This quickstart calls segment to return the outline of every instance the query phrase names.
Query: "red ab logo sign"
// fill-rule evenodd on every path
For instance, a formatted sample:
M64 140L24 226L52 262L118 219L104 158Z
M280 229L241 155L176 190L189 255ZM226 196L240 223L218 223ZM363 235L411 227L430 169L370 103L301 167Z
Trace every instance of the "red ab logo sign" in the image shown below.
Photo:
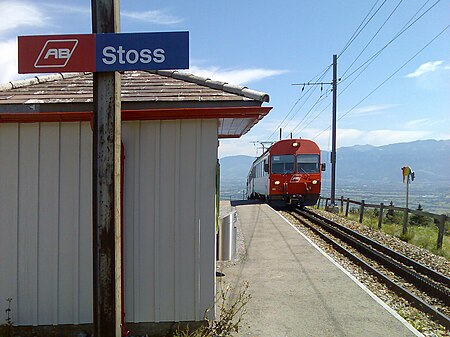
M69 39L65 40L48 40L43 47L34 65L37 68L43 68L64 67L69 61L78 43L78 39Z

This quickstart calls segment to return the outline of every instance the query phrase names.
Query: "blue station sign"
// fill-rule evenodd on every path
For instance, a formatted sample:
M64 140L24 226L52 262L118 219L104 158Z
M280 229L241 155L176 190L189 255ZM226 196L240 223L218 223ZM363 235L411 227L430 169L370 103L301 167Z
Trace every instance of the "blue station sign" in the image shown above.
M111 34L96 34L96 72L115 71L138 70L186 69L189 68L189 32L166 32L164 33L133 33Z
M127 33L60 35L34 36L18 36L19 58L19 73L71 72L77 71L100 72L138 70L189 69L189 32L163 32L161 33Z

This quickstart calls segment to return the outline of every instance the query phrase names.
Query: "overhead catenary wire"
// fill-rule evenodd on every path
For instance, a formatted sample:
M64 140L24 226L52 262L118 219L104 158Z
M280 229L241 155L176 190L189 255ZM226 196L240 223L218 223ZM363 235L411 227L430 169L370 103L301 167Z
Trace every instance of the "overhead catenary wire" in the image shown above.
M274 130L268 139L272 139L277 133L279 129L287 125L291 121L292 121L300 109L305 105L312 95L315 89L310 85L305 92L305 87L302 88L302 92L300 97L296 101L292 107L289 112ZM332 65L329 65L323 70L312 78L308 83L320 81L324 78L330 69L331 69ZM302 104L294 111L295 108L301 100ZM294 112L294 113L288 120L288 117ZM306 99L302 99L307 95Z
M375 61L384 50L402 35L410 28L416 23L426 14L440 2L441 0L436 1L426 10L418 17L414 21L414 19L430 0L427 0L416 12L405 24L394 37L390 40L379 50L370 57L364 62L356 69L350 74L346 77L343 77L341 82L344 82L350 78L362 68L365 68L356 76L358 77L366 70L369 65ZM348 86L342 90L341 94L346 90ZM351 82L353 83L355 79Z
M286 115L282 121L269 137L270 140L276 135L278 130L282 127L286 126L291 121L292 121L297 114L303 107L307 102L312 95L312 88L309 88L294 104L290 111ZM378 7L372 15L372 13L375 7L376 7L380 0L376 0L375 2L358 27L352 35L340 53L341 56L353 42L361 33L370 22L380 10L388 0L384 0ZM305 116L303 118L296 126L292 132L294 132L309 115L314 107L320 102L322 95L321 95L312 106ZM325 70L320 73L321 75L316 82L320 82L321 80L331 68L333 65L329 65ZM309 95L305 101L304 99L302 105L299 106L294 114L292 114L295 108L302 99L302 98L309 93ZM317 75L307 83L313 82L315 78L320 75ZM303 85L302 92L303 93L305 87ZM313 118L314 121L317 117ZM370 16L369 20L367 18Z
M449 28L450 28L450 25L447 25L444 29L439 32L436 36L417 52L409 59L404 63L394 72L367 95L356 104L353 107L343 114L342 114L338 120L340 120L352 111L381 87L394 76L399 72L416 57L431 44L438 38Z
M314 104L311 107L302 119L297 124L292 130L291 132L301 132L315 120L317 119L321 112L318 114L309 119L306 118L312 113L314 108L318 107L328 98L330 93L331 93L331 89L326 89L325 94L321 94ZM302 127L300 126L305 125Z
M379 0L376 0L374 4L350 38L339 55L342 55L361 33L365 28L381 9L388 0L384 0L378 7L372 15L374 9L379 2ZM326 109L323 110L308 122L307 117L309 117L314 108L320 103L324 100L322 92L321 94L298 124L293 128L291 132L295 132L299 128L304 121L307 127L315 120L319 117L318 116ZM287 115L280 124L278 128L274 131L269 138L270 139L276 134L277 130L285 121L287 119ZM307 100L303 101L303 105L298 108L296 113L289 119L288 123L294 118L297 113L305 104ZM298 102L300 99L294 104L294 108ZM290 115L293 109L287 114ZM327 70L327 71L331 68L331 64ZM308 97L308 100L311 96L311 93ZM400 0L401 3L404 0ZM367 21L367 19L370 15L370 17ZM323 74L322 77L323 78L325 74ZM329 97L326 94L325 97ZM304 126L300 131L304 129Z
M450 25L448 25L443 29L418 51L389 76L376 87L368 94L357 103L338 118L338 122L345 117L363 102L379 89L393 77L399 72L415 58L424 50L449 29ZM331 124L328 127L324 129L311 139L313 140L318 138L321 134L331 128Z
M375 33L367 43L350 65L343 73L340 77L344 77L347 72L348 72L361 56L364 52L378 35L382 29L387 23L396 11L400 6L404 0L400 0L398 3L385 20Z
M365 22L367 18L372 12L375 7L379 1L380 0L377 0L364 18L349 40L338 55L338 59L343 54L356 39L370 22L380 10L383 7L387 0L384 0L383 2L372 15L368 20L369 21Z
M339 90L340 97L364 72L379 56L386 49L424 16L442 0L437 0L423 12L419 14L431 0L427 0L403 26L395 36L389 41L377 52L364 62L355 70L350 74L340 79L341 83L355 77L343 90ZM272 139L277 133L280 127L287 127L296 116L307 104L315 91L312 88L307 90L303 86L302 94L295 103L279 125L272 133L268 139ZM300 121L295 126L292 130L300 132L313 123L331 104L329 104L317 114L313 115L314 110L323 103L328 94L321 94L312 105ZM380 0L377 0L360 24L342 50L338 55L339 58L344 53L367 26L385 4L386 0L379 4ZM343 74L345 75L357 61L370 44L375 38L397 10L404 0L400 0L392 10L381 26L352 63ZM321 72L321 78L325 77L325 73L331 68L331 64L325 71ZM320 82L320 80L315 81Z

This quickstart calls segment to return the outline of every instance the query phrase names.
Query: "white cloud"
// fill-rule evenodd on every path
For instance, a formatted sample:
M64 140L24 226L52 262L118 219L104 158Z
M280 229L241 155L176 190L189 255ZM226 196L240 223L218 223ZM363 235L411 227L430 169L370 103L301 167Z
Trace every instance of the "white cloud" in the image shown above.
M399 107L399 104L378 104L376 105L370 105L359 108L352 110L352 114L357 115L365 115L363 116L371 115L375 115L380 114L385 110L395 107Z
M0 84L1 84L20 78L17 72L18 67L17 62L17 40L15 39L4 41L0 41L0 69L3 69L0 73Z
M443 67L439 67L443 64L444 61L440 60L438 61L432 61L422 64L413 72L406 75L406 77L411 78L419 77L431 72L435 72Z
M176 24L182 22L183 20L174 16L166 14L163 10L153 10L149 11L135 12L126 11L122 11L121 14L122 17L156 24L167 25Z
M210 78L214 80L227 82L233 84L244 84L260 80L265 78L282 74L287 72L282 70L265 69L261 68L239 69L222 69L218 67L214 67L202 68L195 66L190 66L189 71L194 74L200 76Z
M74 13L87 15L91 16L91 7L83 7L70 5L58 4L45 4L46 7L53 10L57 12L61 12L65 14L70 13Z
M21 1L4 1L0 3L0 11L2 18L0 21L0 32L4 32L16 29L21 26L25 26L40 27L46 25L46 18L42 11L39 8L39 7L29 3Z
M430 122L432 122L432 124L436 124L433 122L429 120L431 119L425 118L421 119L412 120L407 122L404 125L406 129L413 129L419 127L423 128L425 124L428 126L430 126Z

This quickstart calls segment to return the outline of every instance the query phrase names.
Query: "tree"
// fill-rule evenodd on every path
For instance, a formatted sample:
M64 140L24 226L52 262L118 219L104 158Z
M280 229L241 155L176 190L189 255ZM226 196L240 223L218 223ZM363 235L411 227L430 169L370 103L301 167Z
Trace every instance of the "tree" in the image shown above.
M426 217L424 215L420 214L414 214L410 217L410 221L409 221L411 225L420 226L426 226L428 225L428 221ZM417 208L417 211L423 211L423 209L420 203L419 204Z

